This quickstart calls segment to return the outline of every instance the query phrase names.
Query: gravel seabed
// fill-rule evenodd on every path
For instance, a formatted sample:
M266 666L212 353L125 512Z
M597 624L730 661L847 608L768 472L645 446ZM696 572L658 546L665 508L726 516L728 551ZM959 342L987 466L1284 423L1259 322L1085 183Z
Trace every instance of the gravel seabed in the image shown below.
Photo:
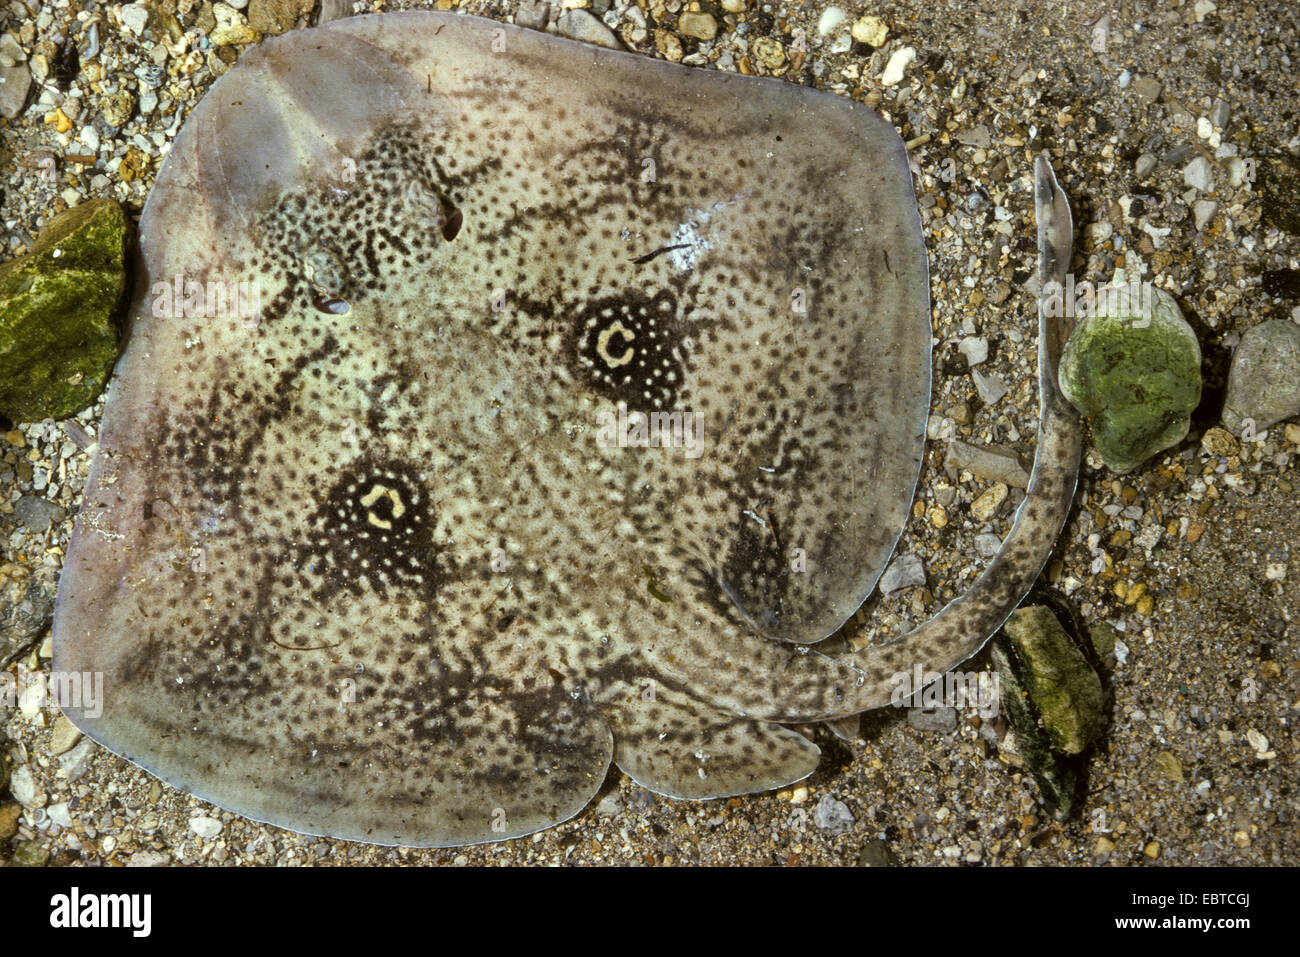
M305 836L252 822L190 797L76 735L56 711L27 706L0 711L11 793L0 792L0 858L55 864L857 864L1294 864L1300 856L1295 723L1300 704L1299 425L1276 426L1255 442L1208 430L1217 425L1229 354L1243 331L1270 318L1300 319L1300 302L1268 294L1261 273L1300 267L1300 197L1277 171L1300 151L1294 62L1300 59L1299 13L1289 0L1211 3L839 2L844 24L824 37L817 28L838 19L823 0L787 3L567 0L565 7L594 7L636 51L716 69L777 75L858 99L887 116L908 142L930 259L935 381L926 466L899 552L920 557L928 581L866 604L858 616L884 635L928 617L971 584L989 559L976 538L1006 533L1019 498L1015 489L994 513L971 506L993 483L944 463L948 439L1031 452L1037 417L1032 156L1047 147L1076 215L1075 274L1103 281L1121 264L1176 295L1204 350L1205 397L1185 441L1123 477L1087 456L1076 506L1045 578L1090 622L1109 622L1119 633L1110 728L1094 755L1080 812L1061 823L1043 808L1034 779L1000 748L997 725L964 712L953 730L925 730L900 712L867 714L852 743L809 728L825 754L816 774L786 791L705 803L680 803L645 792L614 768L591 805L571 821L529 837L495 845L437 850L390 849ZM239 47L191 50L210 3L162 0L181 33L160 43L167 26L139 34L137 12L107 3L84 13L66 1L0 11L0 29L15 34L42 86L17 118L0 122L4 244L16 255L51 214L90 197L116 197L137 217L167 144L208 83L235 60ZM100 406L65 424L0 428L0 580L57 573L78 504ZM511 20L514 2L356 3L356 12L437 7ZM72 36L84 52L95 20L98 50L61 89L57 38ZM43 533L18 518L17 501L36 494L61 506ZM888 36L878 48L836 40L867 14L883 20ZM710 43L681 35L680 10L712 14L719 30ZM49 670L48 634L8 667ZM125 90L136 100L125 127L107 125ZM1256 169L1256 181L1230 185L1234 156ZM879 41L879 24L863 23L858 34ZM968 668L988 668L987 649Z

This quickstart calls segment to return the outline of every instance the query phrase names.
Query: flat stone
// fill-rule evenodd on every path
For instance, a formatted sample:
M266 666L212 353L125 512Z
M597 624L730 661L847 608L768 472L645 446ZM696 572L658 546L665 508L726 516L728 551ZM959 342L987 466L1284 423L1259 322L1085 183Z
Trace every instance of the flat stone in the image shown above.
M1215 180L1213 170L1209 160L1202 156L1195 156L1185 167L1183 171L1184 184L1205 193L1213 192L1215 185Z
M1193 204L1193 210L1195 226L1199 232L1212 222L1217 212L1218 206L1216 202L1208 200L1199 200Z
M881 576L879 582L879 589L882 594L889 595L908 587L922 586L926 585L925 569L920 557L912 553L905 553L894 558Z
M65 509L39 496L33 495L23 495L14 504L14 515L32 531L41 534L49 530L52 524L59 524L66 516Z
M1132 93L1139 101L1149 104L1158 100L1162 92L1162 84L1154 78L1143 76L1134 81L1131 86Z
M835 834L843 833L851 828L855 820L853 815L845 803L828 794L822 796L815 808L813 817L815 826L822 830Z
M1300 325L1285 319L1275 319L1253 327L1244 333L1231 361L1223 414L1224 426L1236 436L1242 436L1250 419L1250 427L1256 432L1261 432L1276 423L1300 414Z
M514 23L522 28L544 31L550 19L550 4L546 2L525 2L520 4L515 13Z
M713 40L717 33L717 22L711 14L706 13L684 12L680 15L678 22L678 32L683 35L706 41Z
M949 443L947 453L947 463L970 472L978 478L1001 483L1017 488L1028 488L1029 473L1014 452L998 448L976 446L957 440Z
M564 11L557 22L557 29L559 33L570 38L617 50L624 49L613 32L603 23L588 11L580 8Z
M0 116L11 119L17 117L23 110L34 79L27 65L21 63L11 67L0 67Z

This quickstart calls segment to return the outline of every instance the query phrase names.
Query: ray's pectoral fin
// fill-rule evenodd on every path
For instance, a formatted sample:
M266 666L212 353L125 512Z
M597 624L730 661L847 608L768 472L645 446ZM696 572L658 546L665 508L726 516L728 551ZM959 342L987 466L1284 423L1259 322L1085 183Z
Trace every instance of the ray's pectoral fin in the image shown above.
M811 774L817 767L821 750L804 736L777 724L721 713L706 703L649 679L602 707L616 737L614 760L617 766L645 788L678 799L706 799L758 792L788 785Z

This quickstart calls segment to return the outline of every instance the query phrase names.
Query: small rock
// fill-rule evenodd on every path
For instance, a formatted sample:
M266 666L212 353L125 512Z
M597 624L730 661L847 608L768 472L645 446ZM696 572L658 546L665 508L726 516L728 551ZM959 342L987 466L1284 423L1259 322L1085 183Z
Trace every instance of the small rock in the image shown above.
M999 482L1015 488L1027 488L1029 474L1014 452L990 447L980 447L956 440L949 443L946 460L947 464L969 471L975 476L988 481Z
M853 25L851 29L851 36L856 41L875 48L883 46L887 39L888 33L888 28L884 20L876 16L869 15L860 18Z
M864 845L857 859L857 865L861 867L887 867L896 866L897 860L887 843L881 839L875 839Z
M11 68L27 62L27 54L14 36L8 33L0 33L0 68Z
M219 820L206 816L199 816L190 819L189 824L190 830L201 839L209 840L215 838L221 833L223 826Z
M170 862L170 856L165 852L150 850L141 850L133 853L126 866L133 867L152 867L167 866Z
M65 715L60 714L55 720L51 734L50 745L51 753L56 756L63 755L73 747L82 736L82 733Z
M103 389L118 353L118 320L126 285L124 261L128 226L121 206L112 200L98 199L71 208L50 221L27 254L0 266L0 414L19 422L67 418L90 405Z
M13 770L9 786L10 792L16 801L24 807L29 809L45 807L47 796L39 787L30 768L26 765L21 765Z
M1182 765L1176 755L1169 751L1163 751L1156 754L1155 764L1162 777L1174 784L1180 785L1184 783L1184 774Z
M704 41L711 41L717 35L717 22L711 14L705 13L683 12L680 16L678 22L678 30L681 34Z
M848 18L848 13L838 6L829 6L824 10L819 19L817 28L818 36L823 37L829 36L841 28Z
M353 15L353 0L322 0L317 22L319 24L349 17ZM230 5L236 9L243 10L248 4L248 0L230 0Z
M68 828L74 826L70 813L67 800L51 805L47 808L50 820L62 827Z
M10 67L0 67L0 116L11 119L17 117L24 107L33 82L32 74L27 66L21 63Z
M978 370L972 369L971 374L978 394L985 405L993 405L1002 399L1009 390L999 375L995 374L986 375Z
M770 72L782 68L786 61L785 51L780 42L774 38L763 36L755 39L752 43L751 48L753 56L759 66Z
M983 533L976 536L975 543L976 550L979 555L984 558L991 558L997 554L1001 547L1002 541L997 535L989 533Z
M1208 117L1215 128L1222 130L1227 127L1230 117L1230 108L1227 102L1220 98L1215 98Z
M122 5L119 16L124 27L136 36L141 36L147 27L149 16L149 10L145 5L138 3Z
M65 776L69 782L76 781L84 774L98 749L96 744L91 738L82 738L80 742L67 753L59 757L60 765Z
M1217 6L1214 0L1197 0L1193 7L1194 11L1196 22L1200 23L1204 21L1207 16L1217 10Z
M1094 311L1079 321L1065 347L1058 374L1063 393L1079 412L1091 419L1094 444L1107 466L1119 473L1128 472L1153 455L1180 442L1187 434L1191 414L1201 399L1201 350L1196 336L1171 296L1149 284L1130 286L1123 283L1123 273L1117 273L1115 285L1105 287L1098 293Z
M293 28L300 19L309 16L315 4L315 0L249 0L247 11L247 27L258 34L275 36Z
M1141 154L1136 161L1134 170L1135 176L1139 179L1143 179L1149 175L1155 168L1157 164L1157 158L1152 154L1147 152Z
M66 516L65 509L39 496L31 495L23 495L14 504L14 516L36 534L44 534L53 524L61 523Z
M924 586L926 582L924 566L920 557L913 553L907 553L896 556L879 579L879 589L882 594L889 595L908 587Z
M583 9L571 9L564 12L557 22L558 33L573 39L598 45L612 49L623 49L613 32L603 23L588 11Z
M1153 860L1160 858L1161 846L1157 841L1153 841L1148 843L1144 849L1144 855Z
M989 345L987 338L983 337L968 336L960 340L958 347L959 351L966 357L969 365L973 366L985 361L988 357Z
M5 667L39 639L51 622L57 588L57 571L46 566L38 567L35 571L16 564L0 564L0 667Z
M1208 200L1199 200L1194 203L1193 208L1195 226L1198 231L1203 230L1208 224L1212 222L1217 212L1218 206L1216 202Z
M123 90L105 97L101 103L101 110L108 127L119 128L125 125L131 119L136 103L134 96L128 91Z
M834 834L842 833L851 828L855 820L847 805L827 793L819 801L814 811L814 823L818 828Z
M958 718L957 710L952 707L939 706L932 709L916 707L907 709L907 721L908 725L920 731L940 733L950 733L956 729Z
M601 817L611 817L620 813L622 806L617 792L612 792L604 797L596 806L596 814Z
M1300 325L1285 319L1275 319L1252 327L1243 334L1231 361L1223 413L1224 426L1235 435L1242 436L1249 418L1254 432L1261 432L1276 423L1300 414Z
M880 81L883 86L890 86L895 85L902 81L907 67L916 59L916 50L908 45L894 51L880 77Z
M989 488L972 503L970 508L972 516L978 521L987 522L992 518L1008 496L1008 488L1005 484L997 483Z
M16 843L10 861L11 866L26 867L42 867L47 864L49 857L49 849L35 841L24 841Z
M1218 457L1226 457L1237 454L1239 450L1237 441L1231 433L1224 429L1218 428L1210 428L1202 437L1201 446L1208 454Z
M1214 191L1215 185L1214 173L1209 160L1204 157L1198 155L1185 166L1183 172L1184 184L1205 193L1210 193Z
M550 18L550 4L546 2L523 2L515 12L515 24L528 29L539 30L545 30Z
M1131 88L1135 96L1144 103L1153 103L1160 98L1162 90L1162 84L1153 78L1143 76L1133 82Z
M17 803L0 804L0 841L6 841L13 837L18 831L18 823L23 813L23 808Z
M744 12L747 8L748 0L722 0L721 4L724 11L732 13L739 13Z
M216 23L207 36L213 46L224 46L243 45L257 42L260 38L257 32L251 29L242 14L225 2L215 2L212 8Z

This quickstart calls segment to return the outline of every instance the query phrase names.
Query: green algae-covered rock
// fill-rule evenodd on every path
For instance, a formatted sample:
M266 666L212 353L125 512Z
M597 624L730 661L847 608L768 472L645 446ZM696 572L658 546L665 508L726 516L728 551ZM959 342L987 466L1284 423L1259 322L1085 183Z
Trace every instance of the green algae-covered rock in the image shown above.
M1114 285L1101 288L1091 313L1079 321L1062 354L1059 379L1063 393L1079 412L1091 420L1094 445L1109 468L1120 473L1130 471L1151 456L1180 442L1188 432L1191 413L1199 403L1201 392L1201 352L1198 341L1172 296L1149 284L1126 285L1120 272Z
M1043 606L1018 608L1003 625L1012 651L1023 666L1019 675L1030 700L1039 714L1055 749L1066 755L1077 755L1085 751L1102 728L1104 692L1098 675L1067 633L1051 609Z
M124 300L127 220L119 204L102 198L74 207L51 220L26 255L0 266L0 414L18 422L67 418L91 404L102 391L117 357L119 336L118 314Z

